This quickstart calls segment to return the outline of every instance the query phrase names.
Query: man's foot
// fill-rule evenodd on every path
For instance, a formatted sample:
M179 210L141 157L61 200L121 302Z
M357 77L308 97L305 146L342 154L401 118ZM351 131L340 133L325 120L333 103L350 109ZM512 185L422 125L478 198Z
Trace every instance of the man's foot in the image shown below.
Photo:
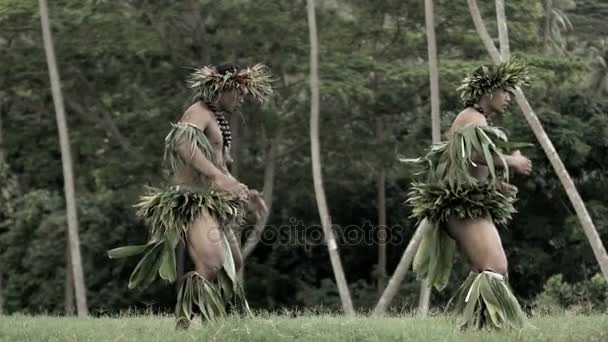
M189 328L190 322L191 321L187 319L182 317L183 318L179 318L176 322L176 331L185 331Z

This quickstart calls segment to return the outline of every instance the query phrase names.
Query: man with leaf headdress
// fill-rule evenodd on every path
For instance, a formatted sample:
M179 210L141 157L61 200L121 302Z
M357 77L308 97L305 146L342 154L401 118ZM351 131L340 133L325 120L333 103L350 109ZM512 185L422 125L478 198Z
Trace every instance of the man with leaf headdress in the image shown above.
M517 189L509 183L509 171L513 170L521 175L529 175L532 170L532 162L517 150L507 154L515 145L508 142L505 134L499 129L489 124L488 120L493 114L505 112L511 100L513 90L528 83L526 68L520 61L512 60L499 65L482 66L466 77L458 89L466 107L455 119L449 130L447 141L435 144L423 158L403 161L419 163L423 168L424 179L414 182L408 196L408 202L413 210L412 216L431 225L431 229L423 238L414 260L414 270L440 291L447 285L452 265L452 261L457 244L469 260L472 272L463 284L453 302L456 312L464 315L461 327L522 328L525 324L525 315L507 283L507 260L496 225L506 225L515 211L513 204L516 198Z
M172 282L177 279L175 249L181 241L185 242L195 269L185 274L178 295L175 312L177 317L177 329L187 328L196 307L204 319L209 320L225 317L229 308L234 308L249 314L249 308L237 275L242 260L236 237L231 228L236 223L241 223L247 207L252 208L258 217L268 214L261 194L236 180L228 171L227 165L230 161L231 133L225 114L235 112L243 102L244 97L249 96L262 103L272 94L270 73L264 65L258 64L243 69L234 64L223 64L218 66L203 66L191 75L190 86L195 92L195 101L184 113L178 123L174 124L166 138L164 158L174 175L174 183L163 189L152 188L137 205L138 215L148 222L151 228L148 244L122 247L109 251L110 258L118 258L141 254L142 258L130 277L129 288L148 287L159 275L162 279Z

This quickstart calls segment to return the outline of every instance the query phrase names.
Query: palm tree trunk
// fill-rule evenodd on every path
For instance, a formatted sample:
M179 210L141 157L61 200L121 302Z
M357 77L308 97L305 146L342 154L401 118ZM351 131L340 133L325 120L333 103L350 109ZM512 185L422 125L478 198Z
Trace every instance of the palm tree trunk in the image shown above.
M66 316L70 316L74 314L74 281L73 274L71 266L72 264L70 254L70 246L67 240L66 242L66 273L64 291L64 311Z
M0 274L0 315L3 315L4 300L3 297L3 275L1 271Z
M553 1L551 0L546 0L545 3L545 18L544 37L543 42L544 50L545 54L549 55L550 49L551 26L552 13L553 11Z
M380 296L386 285L387 275L386 267L387 259L387 244L386 246L387 235L386 226L387 228L386 205L386 171L383 162L379 166L377 178L377 200L378 222L378 258L377 279L378 292ZM376 136L379 143L382 143L383 139L384 130L382 122L382 118L377 116L376 119Z
M2 116L2 107L0 102L0 167L5 161L5 155L3 141L3 137ZM4 314L3 313L4 302L3 295L3 269L0 269L0 315Z
M425 16L427 39L428 60L430 73L431 106L431 115L432 137L433 143L439 142L441 138L440 135L440 107L439 90L438 67L438 62L434 21L433 0L425 0Z
M433 0L425 0L425 16L427 39L428 59L430 74L431 108L432 143L436 143L440 141L440 107L439 92L438 69L438 63L434 19ZM422 281L418 309L418 313L422 316L426 316L428 312L432 288L424 281Z
M540 121L521 90L516 90L515 93L517 101L527 121L534 133L562 184L575 211L584 232L591 246L598 264L605 279L608 280L608 256L600 238L596 228L586 208L584 203L563 163L559 157L551 141L544 130ZM503 60L495 46L491 40L481 17L475 0L468 0L469 8L477 31L483 43L495 64L502 62Z
M510 52L508 31L507 20L505 12L504 0L495 0L495 4L498 30L500 49L500 53L504 60L510 59Z
M72 167L68 129L65 115L59 75L55 56L50 27L47 4L46 0L39 0L40 17L43 35L44 47L46 55L53 99L56 115L61 151L67 214L69 248L70 252L72 272L73 272L78 316L87 316L88 312L86 296L86 291L83 272L78 231L78 224L74 184L74 177Z
M414 234L409 242L407 247L390 280L375 308L373 314L378 315L385 313L390 303L397 293L404 278L412 262L416 252L423 237L431 227L431 226L425 218L419 225Z
M490 55L491 58L494 63L499 63L503 61L502 57L499 52L496 48L491 37L488 32L486 28L480 13L479 9L475 0L467 0L470 12L477 32L481 39L483 44Z
M335 239L323 186L321 169L319 127L319 87L318 64L318 40L316 23L315 4L315 0L307 0L308 24L310 40L310 72L311 106L310 131L312 166L315 194L320 217L328 249L333 270L344 312L349 315L355 314L350 294L340 259L337 243Z

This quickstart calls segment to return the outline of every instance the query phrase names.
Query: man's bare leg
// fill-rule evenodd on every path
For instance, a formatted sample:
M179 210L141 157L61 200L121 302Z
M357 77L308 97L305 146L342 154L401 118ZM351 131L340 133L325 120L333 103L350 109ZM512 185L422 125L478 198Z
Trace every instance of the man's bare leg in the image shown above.
M497 228L489 217L485 218L466 219L462 220L453 217L448 220L448 231L451 237L456 240L460 248L467 257L473 270L477 272L490 271L506 276L508 271L508 263Z
M204 278L209 281L213 281L217 275L218 271L222 268L224 256L224 248L219 224L216 218L209 214L205 209L202 214L188 227L187 236L187 243L188 251L195 268L195 272ZM188 328L191 317L183 318L179 317L176 326L176 330L184 330Z
M197 273L209 281L214 280L218 272L221 268L223 264L224 254L225 253L219 224L216 218L211 215L205 210L190 226L187 233L187 244L190 257L194 264Z

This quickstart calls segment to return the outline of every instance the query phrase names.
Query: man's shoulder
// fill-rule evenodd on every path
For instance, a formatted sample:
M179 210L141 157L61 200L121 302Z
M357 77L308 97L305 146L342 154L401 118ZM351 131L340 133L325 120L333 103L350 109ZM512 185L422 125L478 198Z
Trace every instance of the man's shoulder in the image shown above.
M459 123L459 126L472 125L483 126L487 125L487 121L485 116L477 111L471 108L466 108L457 115L453 123Z
M186 109L181 117L180 122L184 122L193 124L202 128L206 126L210 118L212 113L198 102L196 102Z

